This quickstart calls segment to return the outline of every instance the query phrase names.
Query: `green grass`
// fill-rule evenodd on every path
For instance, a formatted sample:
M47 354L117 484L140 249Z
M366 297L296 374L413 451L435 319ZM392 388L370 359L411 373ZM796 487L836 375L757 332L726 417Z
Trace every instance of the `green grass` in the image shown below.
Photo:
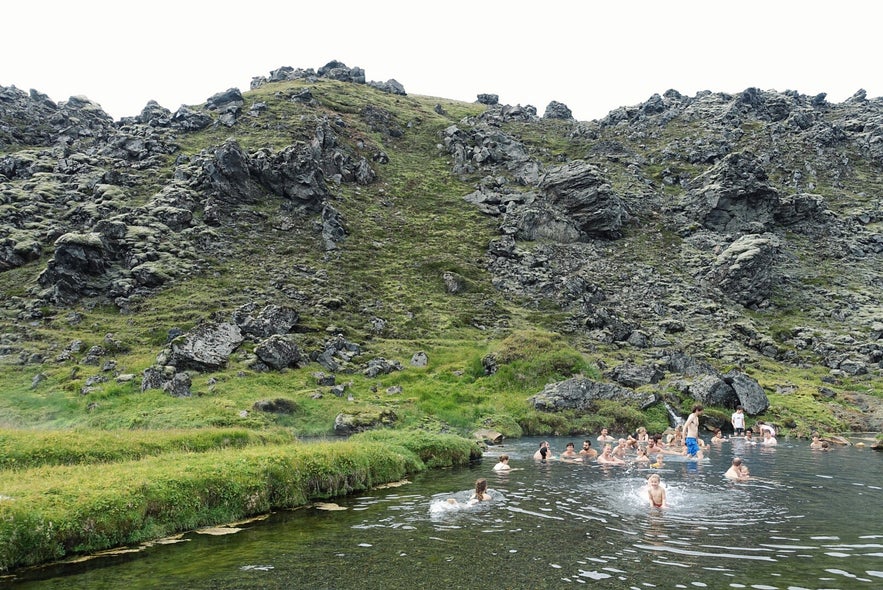
M367 489L431 467L462 465L481 455L475 443L455 436L390 432L358 435L346 441L304 443L267 440L237 448L197 447L214 436L219 440L235 435L231 431L201 434L189 433L176 442L166 435L164 452L135 459L113 457L113 464L101 453L88 455L78 452L74 443L62 443L82 464L54 465L42 440L31 447L31 457L22 456L21 463L44 465L11 472L0 468L0 571L61 559L73 555L152 540L177 532L235 521L252 516ZM109 435L97 436L96 442L104 447ZM187 450L175 449L188 436ZM240 442L254 435L240 433Z

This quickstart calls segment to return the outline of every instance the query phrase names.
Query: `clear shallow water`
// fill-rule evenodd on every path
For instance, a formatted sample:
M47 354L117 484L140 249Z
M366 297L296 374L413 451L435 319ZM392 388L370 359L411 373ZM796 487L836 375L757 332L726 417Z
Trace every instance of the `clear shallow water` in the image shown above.
M334 500L343 510L329 511L309 508L278 513L231 536L186 535L182 543L157 546L135 553L21 573L17 579L0 580L0 587L85 589L112 588L264 589L299 588L321 589L510 588L559 588L587 586L618 589L671 588L748 588L764 590L883 589L883 453L857 448L836 448L830 452L810 451L806 441L782 442L776 447L749 446L739 439L714 446L704 462L687 462L672 457L659 469L556 462L537 464L531 458L539 439L526 438L492 448L480 465L417 475L409 484ZM471 509L435 511L433 506L449 497L467 498L477 477L486 477L495 500ZM652 510L641 492L649 472L660 473L671 507ZM746 482L731 482L722 477L734 455L743 456L754 478ZM499 476L490 469L504 451L517 471ZM556 457L567 441L575 439L550 439Z

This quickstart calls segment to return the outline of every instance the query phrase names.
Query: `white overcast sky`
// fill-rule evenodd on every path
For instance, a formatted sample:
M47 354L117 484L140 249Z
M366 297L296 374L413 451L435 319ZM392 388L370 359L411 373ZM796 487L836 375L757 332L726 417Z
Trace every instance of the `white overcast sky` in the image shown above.
M871 99L883 95L879 20L874 0L840 0L826 3L780 0L681 0L472 1L366 0L247 0L240 2L189 0L139 2L128 0L9 0L0 11L0 85L39 90L58 102L80 94L98 103L115 119L138 114L151 98L174 112L180 105L199 105L213 94L234 87L247 92L252 78L283 66L317 69L333 59L364 69L368 80L399 80L408 93L469 101L481 93L498 94L503 104L534 105L541 115L552 99L567 104L578 120L600 119L619 106L632 106L672 88L690 97L703 90L736 93L750 87L807 94L827 93L829 101L841 102L863 88Z

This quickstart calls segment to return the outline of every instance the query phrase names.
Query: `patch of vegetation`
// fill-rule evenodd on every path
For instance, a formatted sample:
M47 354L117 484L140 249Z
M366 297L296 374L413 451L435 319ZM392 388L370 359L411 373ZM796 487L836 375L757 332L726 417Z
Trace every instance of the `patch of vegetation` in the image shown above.
M2 469L4 498L0 502L0 571L61 559L67 556L142 542L195 528L240 520L276 509L290 508L397 480L428 467L462 465L480 453L474 443L457 437L422 433L379 432L335 442L249 444L236 449L211 447L182 452L173 450L135 460L45 466L16 470L14 475ZM232 435L229 431L216 436Z

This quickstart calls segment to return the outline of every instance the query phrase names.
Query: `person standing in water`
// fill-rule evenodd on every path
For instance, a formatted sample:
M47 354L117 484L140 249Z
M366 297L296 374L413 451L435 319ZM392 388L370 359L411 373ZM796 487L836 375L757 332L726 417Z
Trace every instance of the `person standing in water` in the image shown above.
M731 423L734 429L734 436L744 436L745 432L745 417L742 405L737 405L735 411L731 417Z
M693 411L687 418L684 424L685 441L686 449L686 453L689 457L696 458L700 451L698 440L699 418L703 411L702 404L697 404L693 406Z

